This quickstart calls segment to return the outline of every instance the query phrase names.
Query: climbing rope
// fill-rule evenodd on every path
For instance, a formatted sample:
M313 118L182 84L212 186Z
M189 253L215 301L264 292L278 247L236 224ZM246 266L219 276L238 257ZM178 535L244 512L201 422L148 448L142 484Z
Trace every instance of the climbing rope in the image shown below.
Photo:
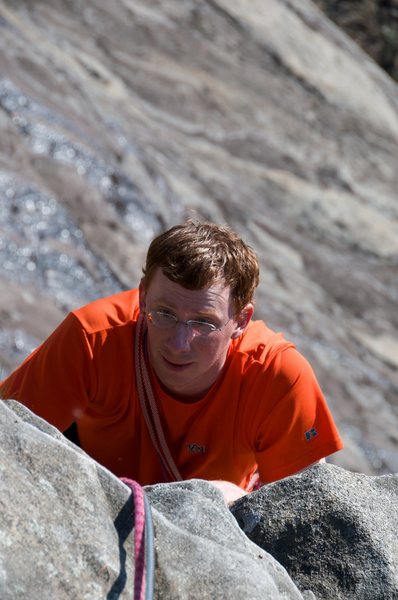
M142 411L152 442L160 459L162 467L168 481L181 481L182 477L177 467L169 449L165 438L154 394L153 392L149 374L145 359L145 344L144 340L146 332L146 323L144 315L140 315L137 322L137 329L135 339L135 361L137 388Z
M152 600L154 596L154 567L155 563L154 552L154 535L151 508L148 500L142 487L136 481L122 477L121 479L131 490L133 495L135 523L134 540L134 560L135 564L134 583L134 600Z

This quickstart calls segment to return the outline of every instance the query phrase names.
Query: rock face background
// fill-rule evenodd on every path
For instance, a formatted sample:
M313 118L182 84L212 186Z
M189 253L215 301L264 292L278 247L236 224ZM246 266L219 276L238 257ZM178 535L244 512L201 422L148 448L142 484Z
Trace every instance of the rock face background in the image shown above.
M5 374L53 330L68 310L92 299L138 283L146 246L152 235L190 215L230 223L258 252L262 266L262 280L257 296L257 315L277 330L283 330L312 363L341 430L347 448L333 459L336 463L368 474L398 472L398 312L397 308L398 224L398 85L307 0L266 0L149 1L121 0L116 3L94 0L87 2L0 0L0 286L0 361Z
M363 0L359 2L355 0L315 0L316 4L324 10L329 17L345 31L363 48L369 53L371 57L387 71L394 79L398 81L398 0Z

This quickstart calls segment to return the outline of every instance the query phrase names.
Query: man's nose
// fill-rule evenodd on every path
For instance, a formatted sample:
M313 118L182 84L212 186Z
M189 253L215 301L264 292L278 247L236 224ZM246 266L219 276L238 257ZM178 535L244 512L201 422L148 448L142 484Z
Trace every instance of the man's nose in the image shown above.
M190 348L190 346L193 336L190 326L183 322L178 322L175 326L170 332L168 339L168 344L171 349L175 350L184 351Z

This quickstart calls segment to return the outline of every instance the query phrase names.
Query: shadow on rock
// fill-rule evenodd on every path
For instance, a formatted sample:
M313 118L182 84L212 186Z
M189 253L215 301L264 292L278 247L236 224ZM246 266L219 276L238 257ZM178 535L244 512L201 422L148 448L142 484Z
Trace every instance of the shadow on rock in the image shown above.
M326 464L316 466L300 474L264 487L257 492L236 502L231 510L240 525L250 539L272 555L285 567L295 583L302 589L310 588L319 600L392 600L398 598L398 517L396 508L398 499L398 475L374 476L352 473L335 466Z

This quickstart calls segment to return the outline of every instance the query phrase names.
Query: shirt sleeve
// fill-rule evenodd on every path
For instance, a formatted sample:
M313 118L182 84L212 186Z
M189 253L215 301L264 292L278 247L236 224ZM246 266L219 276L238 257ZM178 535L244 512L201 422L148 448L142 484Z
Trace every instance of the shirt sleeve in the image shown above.
M66 430L71 424L82 416L89 402L89 390L93 388L92 381L93 377L91 357L92 353L86 334L75 314L70 313L44 343L40 346L12 373L0 383L0 397L4 399L14 399L22 403L35 413L62 431Z
M256 418L257 427L255 433L255 453L261 481L267 483L289 476L317 461L341 449L343 445L331 414L311 366L303 356L292 347L279 353L267 368L262 384L263 389L259 392L261 399L259 413Z

